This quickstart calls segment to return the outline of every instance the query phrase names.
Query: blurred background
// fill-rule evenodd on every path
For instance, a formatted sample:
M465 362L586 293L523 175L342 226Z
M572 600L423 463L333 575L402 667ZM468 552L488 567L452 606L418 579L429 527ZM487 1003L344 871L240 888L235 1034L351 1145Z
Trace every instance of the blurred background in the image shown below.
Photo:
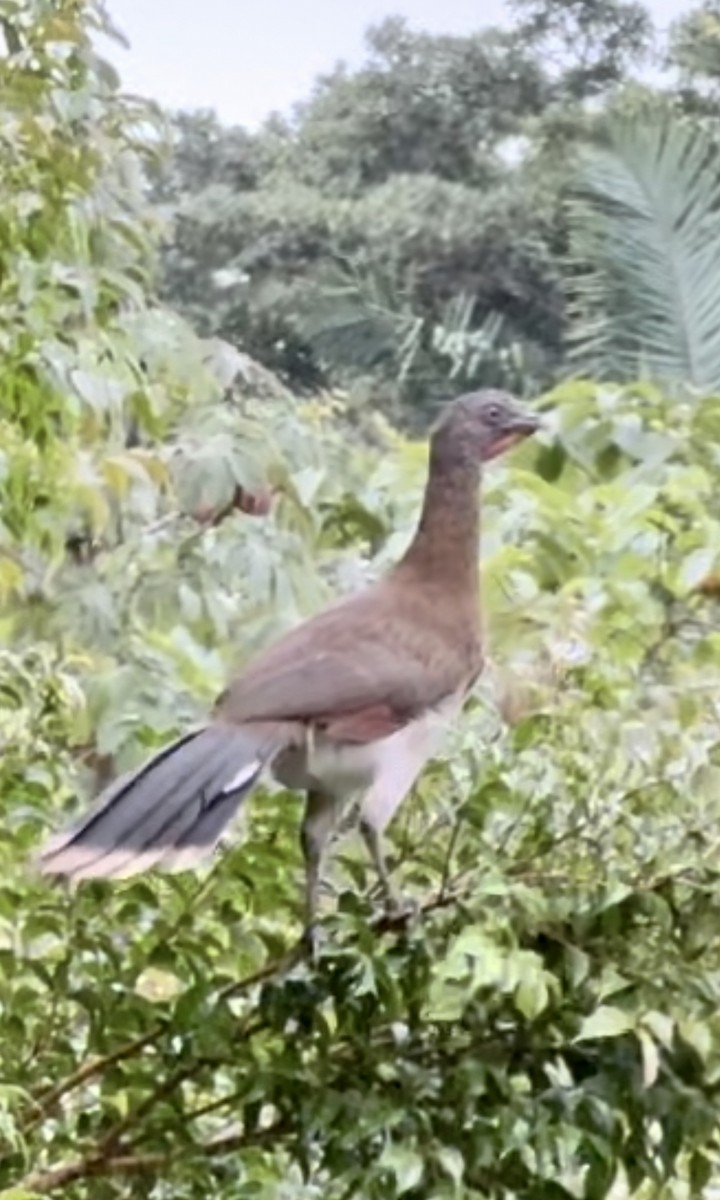
M689 200L687 176L667 178L687 139L710 127L717 111L718 25L713 5L692 9L676 0L564 4L526 0L478 7L467 0L409 0L390 16L378 3L263 5L251 12L213 0L199 19L191 3L176 4L169 30L159 9L134 0L119 0L112 14L131 40L131 49L110 51L127 87L174 114L175 157L155 178L155 199L171 216L172 232L163 256L163 293L204 332L220 333L263 361L296 389L343 387L362 405L371 393L374 404L410 422L435 398L464 386L501 382L530 394L577 370L632 379L650 354L663 373L704 387L717 382L681 349L701 338L708 307L688 277L682 316L675 304L674 268L650 261L658 221L668 225ZM643 114L672 119L670 144L638 133ZM679 269L690 271L688 247ZM659 210L647 212L648 193Z

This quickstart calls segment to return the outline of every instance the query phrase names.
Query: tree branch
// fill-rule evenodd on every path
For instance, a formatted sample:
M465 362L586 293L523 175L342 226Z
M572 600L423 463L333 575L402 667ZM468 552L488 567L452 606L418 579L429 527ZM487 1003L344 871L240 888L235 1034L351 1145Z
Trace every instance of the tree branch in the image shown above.
M58 1083L42 1091L33 1098L33 1109L21 1123L22 1130L30 1130L40 1123L65 1095L81 1086L113 1065L135 1055L157 1040L166 1029L166 1023L159 1023L146 1033L120 1047L111 1053L93 1058L85 1062L74 1072Z
M21 1122L21 1127L25 1132L35 1128L63 1098L112 1066L138 1054L148 1046L157 1042L168 1029L168 1022L161 1022L152 1027L148 1032L124 1044L112 1052L88 1060L59 1082L38 1092L32 1099L32 1107ZM295 951L281 959L275 960L240 980L227 985L218 994L219 1001L231 998L280 973L297 960ZM238 1036L243 1036L243 1031L238 1029Z
M183 1083L198 1076L204 1068L221 1066L222 1060L206 1055L198 1057L178 1068L166 1079L158 1083L139 1105L128 1113L111 1128L98 1144L97 1152L102 1157L106 1157L118 1148L125 1134L136 1126L155 1108L158 1103L172 1095ZM248 1014L248 1019L242 1021L234 1032L229 1044L232 1045L241 1040L249 1040L264 1027L265 1022L259 1018L249 1019L254 1014Z
M84 1178L164 1171L172 1165L174 1156L170 1153L160 1153L134 1154L128 1153L114 1155L92 1154L72 1162L56 1165L43 1170L30 1172L15 1185L18 1190L39 1194L46 1194ZM271 1126L248 1133L236 1133L195 1146L196 1151L207 1158L216 1157L270 1140L277 1140L289 1131L284 1119Z
M202 1055L179 1067L150 1091L140 1103L113 1126L99 1141L92 1152L82 1159L28 1175L19 1186L42 1193L90 1176L161 1169L171 1162L170 1155L132 1155L120 1152L124 1136L137 1127L159 1102L171 1095L187 1080L196 1078L205 1068L220 1066L222 1060ZM22 1129L34 1129L64 1097L103 1073L109 1067L133 1057L157 1041L168 1031L169 1022L157 1024L145 1034L109 1053L89 1060L64 1079L34 1096L32 1108L22 1121ZM298 945L280 959L275 960L240 980L225 986L218 992L218 1001L227 1000L289 969L299 961L302 949ZM456 904L470 889L436 894L419 906L418 913L423 914ZM252 1012L239 1023L228 1045L253 1037L265 1023ZM382 915L373 922L375 932L400 932L407 924L407 917ZM218 1143L213 1142L201 1148L203 1153L219 1154ZM250 1144L253 1139L249 1136L233 1140L234 1145Z

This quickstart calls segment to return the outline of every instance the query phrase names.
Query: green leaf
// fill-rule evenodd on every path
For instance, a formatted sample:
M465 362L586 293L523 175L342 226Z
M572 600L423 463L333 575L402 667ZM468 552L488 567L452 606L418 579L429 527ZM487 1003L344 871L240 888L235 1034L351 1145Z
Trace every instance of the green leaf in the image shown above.
M409 1147L396 1143L390 1143L384 1148L377 1165L382 1169L389 1172L394 1176L396 1194L401 1195L418 1186L422 1180L424 1173L424 1161L421 1155Z
M603 377L633 379L639 376L688 384L708 393L720 387L720 307L717 281L720 277L720 239L713 218L720 202L720 175L715 168L713 135L700 122L682 119L673 109L648 105L646 110L609 119L607 144L583 148L570 211L574 259L585 268L576 277L573 334L576 360Z
M619 1037L634 1028L635 1022L632 1016L626 1012L613 1006L601 1006L584 1019L579 1032L574 1040L578 1041L602 1038L612 1038Z
M648 1010L643 1014L642 1022L650 1031L655 1039L668 1050L672 1050L675 1030L675 1020L667 1014L654 1010Z
M690 1018L685 1018L678 1023L678 1031L683 1039L698 1055L703 1061L707 1061L712 1053L714 1041L712 1032L707 1023Z
M573 987L579 987L587 978L590 972L591 962L588 955L575 946L569 945L565 947L565 956L568 968L568 973L570 977Z
M660 1057L657 1045L654 1040L646 1030L640 1028L635 1031L640 1044L643 1068L643 1080L645 1087L650 1087L656 1082L660 1067Z
M712 572L718 558L718 553L714 549L705 548L694 551L684 559L678 574L678 582L682 592L691 592Z
M690 1156L689 1169L689 1178L692 1196L699 1196L705 1194L705 1189L714 1176L715 1170L713 1158L700 1152L695 1152Z
M465 1171L465 1165L463 1157L459 1150L453 1147L445 1146L439 1149L436 1154L437 1161L441 1168L449 1177L457 1188L460 1188Z
M524 978L517 987L514 996L515 1004L518 1009L527 1020L533 1020L543 1012L547 1006L549 997L547 984L540 973Z

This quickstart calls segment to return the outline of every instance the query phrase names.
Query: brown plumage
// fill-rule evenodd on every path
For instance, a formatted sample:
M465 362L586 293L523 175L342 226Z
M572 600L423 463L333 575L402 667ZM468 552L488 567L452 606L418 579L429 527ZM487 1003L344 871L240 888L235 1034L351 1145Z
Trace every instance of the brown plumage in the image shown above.
M506 393L487 391L465 396L449 405L431 440L429 476L419 525L406 555L382 580L320 612L264 651L221 693L209 723L165 748L140 769L105 789L92 811L46 846L39 859L42 871L76 878L127 877L152 867L177 871L194 865L210 852L241 802L267 768L281 783L308 793L301 837L307 866L306 907L308 924L314 921L321 866L327 843L348 802L361 795L361 829L390 903L395 901L382 852L381 834L429 757L436 751L443 725L457 713L482 667L478 586L479 522L477 494L482 464L537 429L537 421Z

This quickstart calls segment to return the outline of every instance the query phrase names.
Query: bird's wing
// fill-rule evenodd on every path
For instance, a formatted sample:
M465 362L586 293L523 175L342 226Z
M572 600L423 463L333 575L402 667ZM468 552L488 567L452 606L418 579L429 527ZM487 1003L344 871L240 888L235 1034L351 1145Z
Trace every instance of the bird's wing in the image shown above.
M220 719L239 723L269 720L296 720L324 725L329 734L342 740L371 741L388 735L462 687L477 672L476 651L472 636L463 639L462 632L421 618L416 609L401 611L380 587L329 608L276 642L245 669L219 698L216 714Z

